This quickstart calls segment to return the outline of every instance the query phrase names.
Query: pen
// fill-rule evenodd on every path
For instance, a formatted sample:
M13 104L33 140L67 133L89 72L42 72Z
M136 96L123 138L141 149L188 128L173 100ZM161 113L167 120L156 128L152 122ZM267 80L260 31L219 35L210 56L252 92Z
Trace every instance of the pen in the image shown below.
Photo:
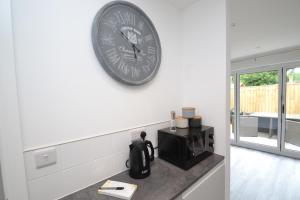
M125 188L123 187L101 187L98 189L103 190L122 190Z

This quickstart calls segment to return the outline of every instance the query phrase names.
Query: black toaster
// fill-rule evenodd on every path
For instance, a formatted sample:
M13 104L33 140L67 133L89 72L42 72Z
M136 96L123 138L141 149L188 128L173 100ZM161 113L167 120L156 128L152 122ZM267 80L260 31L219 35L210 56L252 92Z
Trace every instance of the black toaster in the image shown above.
M211 155L214 151L214 128L207 126L202 126L199 128L191 128L181 129L177 128L175 132L170 131L170 128L158 130L158 153L160 158L169 162L185 170L189 169L204 159Z

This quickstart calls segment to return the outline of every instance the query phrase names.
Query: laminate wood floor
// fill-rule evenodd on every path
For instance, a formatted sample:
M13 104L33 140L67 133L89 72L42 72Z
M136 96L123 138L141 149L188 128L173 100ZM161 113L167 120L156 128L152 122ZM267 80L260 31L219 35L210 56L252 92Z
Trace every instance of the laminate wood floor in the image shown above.
M300 160L275 155L258 151L237 147L231 146L231 186L230 190L231 194L231 200L300 200Z

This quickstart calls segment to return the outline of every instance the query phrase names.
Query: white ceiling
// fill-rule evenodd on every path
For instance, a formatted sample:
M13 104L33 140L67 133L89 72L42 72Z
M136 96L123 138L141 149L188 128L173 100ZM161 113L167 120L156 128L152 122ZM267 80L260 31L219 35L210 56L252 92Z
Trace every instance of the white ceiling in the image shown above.
M231 28L231 58L237 58L262 53L284 48L292 47L300 45L300 0L230 0L230 8L231 22L236 24L236 26Z
M195 2L199 0L166 0L168 1L177 7L177 8L182 9L186 8L186 7Z

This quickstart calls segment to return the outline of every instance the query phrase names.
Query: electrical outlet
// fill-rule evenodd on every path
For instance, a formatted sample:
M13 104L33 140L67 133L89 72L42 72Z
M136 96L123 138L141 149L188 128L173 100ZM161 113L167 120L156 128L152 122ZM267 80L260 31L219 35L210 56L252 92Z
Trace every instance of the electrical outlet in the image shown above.
M36 167L37 169L52 165L56 164L57 161L56 150L55 148L50 148L35 152L35 159Z
M131 141L132 141L136 140L141 139L140 135L142 131L147 131L143 128L138 128L140 129L135 129L131 131Z

